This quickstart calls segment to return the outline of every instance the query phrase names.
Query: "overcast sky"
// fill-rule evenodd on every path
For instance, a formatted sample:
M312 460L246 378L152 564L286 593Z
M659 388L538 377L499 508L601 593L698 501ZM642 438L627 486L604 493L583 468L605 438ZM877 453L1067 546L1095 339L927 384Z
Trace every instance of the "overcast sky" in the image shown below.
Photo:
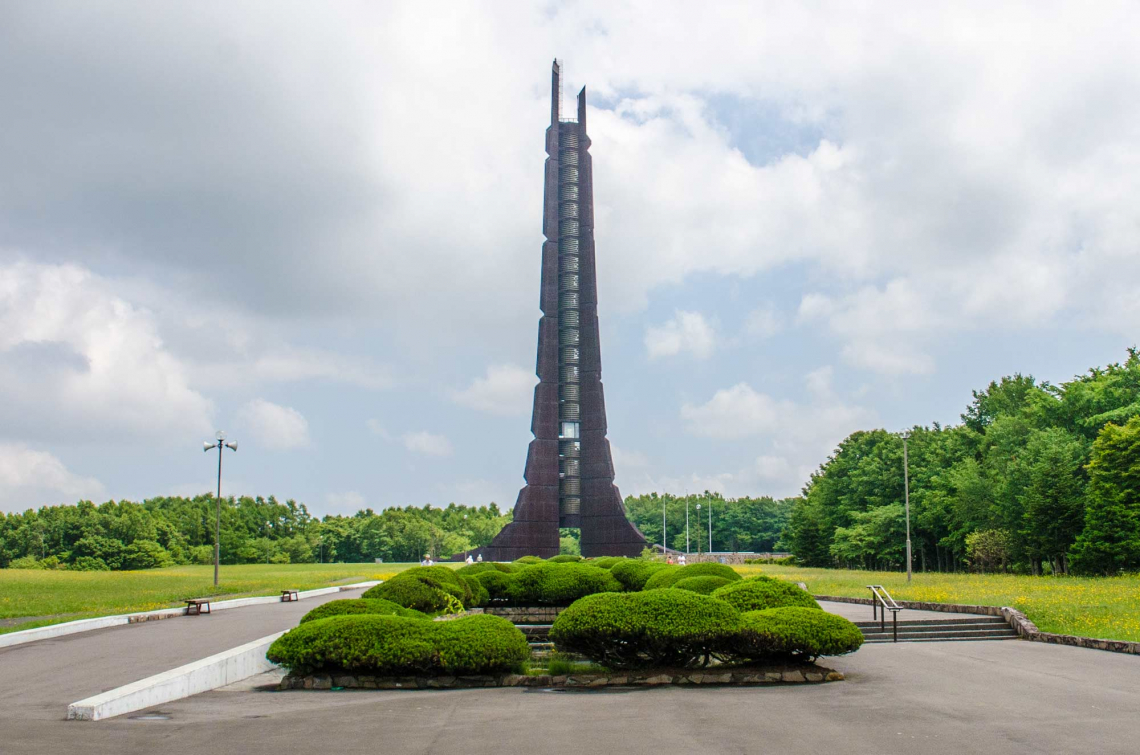
M514 503L526 457L537 332L543 162L551 58L565 59L567 99L584 84L589 92L603 362L610 435L621 492L720 490L728 495L793 495L841 439L854 429L957 422L972 390L1015 370L1055 382L1123 357L1140 332L1140 14L1135 3L874 3L857 12L853 3L484 2L291 3L287 2L0 3L0 511L66 502L210 491L217 461L200 447L220 427L241 443L226 459L224 491L293 497L320 514L405 504Z

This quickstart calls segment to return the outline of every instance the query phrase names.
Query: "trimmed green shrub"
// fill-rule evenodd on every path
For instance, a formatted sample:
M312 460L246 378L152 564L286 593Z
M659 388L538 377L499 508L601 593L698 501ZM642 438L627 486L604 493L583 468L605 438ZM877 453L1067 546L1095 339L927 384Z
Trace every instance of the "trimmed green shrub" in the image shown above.
M524 556L515 560L513 563L517 565L530 565L543 563L545 559L535 556Z
M471 576L479 574L488 571L497 571L505 573L510 573L515 570L515 566L511 564L491 561L469 564L458 569L455 572L460 575Z
M584 596L602 592L621 592L621 585L607 570L581 563L564 563L546 562L525 567L512 575L506 595L514 605L567 605Z
M812 661L820 655L841 655L855 651L863 644L864 638L857 626L845 618L813 608L795 607L783 607L743 613L740 620L740 629L730 651L736 656L753 659L784 658Z
M727 565L712 562L691 564L684 566L671 566L662 571L655 574L648 580L643 589L647 590L664 588L673 586L677 581L691 577L704 576L715 576L723 578L729 581L738 581L742 579L739 573Z
M561 554L546 560L550 563L569 563L582 561L582 557L580 555L566 554Z
M683 590L656 590L636 593L606 593L587 596L577 601L558 616L550 630L550 637L559 651L579 653L596 662L612 668L684 667L707 662L712 655L722 653L734 643L739 625L739 613L728 604L710 597Z
M455 613L463 610L463 603L452 594L438 586L429 579L402 578L398 576L368 590L361 597L365 599L384 599L406 608L410 608L428 614Z
M819 605L809 593L792 583L761 575L727 585L718 589L712 593L713 597L723 600L742 612L754 611L784 607L799 607L819 609Z
M111 569L100 559L87 556L80 556L67 568L77 571L108 571Z
M651 576L659 572L673 568L666 564L657 562L632 559L626 559L610 568L610 572L620 583L627 592L634 592L642 590Z
M698 593L704 595L710 595L717 589L725 585L731 584L731 582L723 577L713 576L695 576L682 578L674 583L671 589L680 589Z
M475 575L458 575L460 579L465 582L472 595L470 607L477 607L486 605L490 598L489 592Z
M489 594L489 600L507 601L509 588L513 579L513 575L495 570L487 570L476 575L475 577Z
M587 559L587 563L594 566L605 569L610 569L615 565L625 560L623 557L607 556L602 557Z
M334 617L307 622L291 630L274 642L267 653L267 659L285 666L295 673L348 671L388 675L452 675L497 673L518 670L531 654L525 636L506 619L488 615L469 616L450 621L432 622L396 616L356 615Z
M406 608L388 600L359 598L351 599L333 600L318 606L307 613L299 622L302 623L342 615L366 614L403 616L409 618L428 619L427 615L417 610Z

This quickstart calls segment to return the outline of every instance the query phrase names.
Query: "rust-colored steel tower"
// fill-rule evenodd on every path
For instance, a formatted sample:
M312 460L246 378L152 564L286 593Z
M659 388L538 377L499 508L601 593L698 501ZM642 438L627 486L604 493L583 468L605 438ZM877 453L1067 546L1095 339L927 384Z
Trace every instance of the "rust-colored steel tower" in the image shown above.
M555 60L552 73L551 123L546 133L546 150L542 261L537 371L540 382L535 388L532 421L533 440L529 447L524 475L527 484L521 489L514 510L514 519L482 551L485 559L512 560L525 555L553 556L559 553L559 528L579 528L583 556L621 555L638 556L647 543L644 537L627 519L620 493L613 483L614 471L608 440L601 370L595 261L592 166L586 127L586 89L577 94L577 120L561 118L561 63Z

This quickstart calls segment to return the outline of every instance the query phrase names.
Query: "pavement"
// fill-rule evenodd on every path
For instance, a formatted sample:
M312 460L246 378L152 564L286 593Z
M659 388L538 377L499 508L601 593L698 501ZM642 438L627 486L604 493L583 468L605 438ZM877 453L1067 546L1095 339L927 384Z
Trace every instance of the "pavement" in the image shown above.
M199 648L207 636L220 650L286 627L320 599L297 604L236 609L199 621L176 619L46 641L0 652L0 751L7 755L30 753L153 753L175 744L209 752L274 753L307 752L492 755L563 753L807 753L832 752L881 755L893 753L1136 753L1140 748L1140 657L1024 641L869 644L850 656L822 660L822 664L845 672L848 681L816 685L578 691L507 689L415 691L276 692L239 685L174 702L146 712L93 723L62 721L65 703L207 654Z
M59 720L65 716L68 704L296 626L302 616L317 605L335 599L359 597L360 593L354 590L285 603L272 603L224 610L207 615L165 619L90 631L0 649L0 753L8 755L2 736L13 720Z
M858 604L828 601L818 601L820 607L827 611L844 617L852 621L871 621L876 618L873 614L871 605ZM904 609L898 612L898 621L940 620L965 619L978 617L993 618L987 615L966 613L955 613L914 609ZM891 617L888 613L888 624Z

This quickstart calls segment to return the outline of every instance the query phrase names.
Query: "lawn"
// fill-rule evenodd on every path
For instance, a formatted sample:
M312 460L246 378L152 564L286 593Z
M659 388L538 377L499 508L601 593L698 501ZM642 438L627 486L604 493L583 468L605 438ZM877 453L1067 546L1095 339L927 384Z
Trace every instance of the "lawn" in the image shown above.
M414 564L311 564L222 566L219 588L213 587L213 566L186 566L131 572L79 572L0 569L0 633L15 631L82 618L151 610L180 605L183 599L191 597L228 598L278 594L281 589L291 588L303 590L384 578ZM41 617L16 624L7 620L21 617Z
M998 574L991 575L915 573L911 584L907 585L905 573L815 569L773 565L736 567L743 574L763 573L805 583L812 594L869 598L868 584L883 584L895 599L943 603L954 603L1013 607L1025 613L1042 631L1116 640L1140 641L1140 575L1104 578L1038 577Z

